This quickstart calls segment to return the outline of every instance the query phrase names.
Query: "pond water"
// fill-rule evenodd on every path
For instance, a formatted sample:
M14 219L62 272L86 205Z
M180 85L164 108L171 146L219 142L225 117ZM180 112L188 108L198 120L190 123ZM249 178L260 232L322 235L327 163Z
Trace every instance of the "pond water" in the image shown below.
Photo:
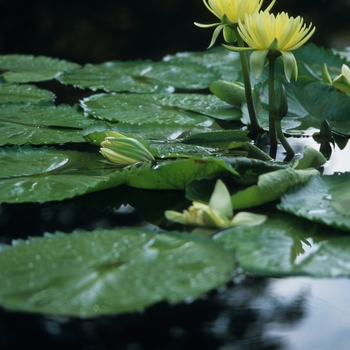
M320 279L305 277L269 278L241 274L227 285L211 292L192 302L175 305L160 303L149 307L145 311L113 316L105 316L94 319L82 319L71 317L57 317L0 310L0 349L25 349L30 342L32 348L41 349L121 349L125 350L202 349L214 350L243 349L289 349L293 350L314 349L320 350L334 348L338 350L348 349L350 342L350 278L328 278ZM130 204L126 205L119 189L120 198L114 208L96 208L90 205L90 200L96 201L98 194L90 194L81 201L70 200L59 203L48 203L28 205L1 205L0 216L1 243L10 243L12 239L24 238L58 230L68 233L77 228L91 230L97 228L108 228L127 225L151 225L134 208L132 189L128 194ZM324 173L343 172L350 169L350 150L349 146L342 150L336 145L329 162L324 166ZM319 147L311 138L293 138L290 143L298 151L306 143L314 147ZM277 158L281 159L285 156L279 149ZM168 191L167 196L177 195ZM105 196L107 191L99 195Z

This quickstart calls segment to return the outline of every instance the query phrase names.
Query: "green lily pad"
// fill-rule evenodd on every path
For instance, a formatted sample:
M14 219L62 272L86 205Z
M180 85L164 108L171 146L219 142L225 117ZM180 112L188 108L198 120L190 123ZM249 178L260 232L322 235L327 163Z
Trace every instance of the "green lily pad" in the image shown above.
M188 63L140 61L134 61L124 62L118 61L108 62L98 65L87 65L80 69L62 74L57 78L60 82L82 88L88 88L94 90L99 90L119 92L149 93L160 92L174 92L175 89L186 90L198 90L208 88L210 84L213 80L217 80L220 75L214 70L212 70L198 64Z
M212 70L214 70L219 73L222 79L229 81L242 80L241 67L240 58L239 53L230 51L226 49L221 46L217 46L208 50L196 52L181 52L174 55L168 55L162 59L165 61L172 63L187 63L198 64Z
M5 71L1 76L8 82L19 82L17 83L36 82L50 80L57 76L59 74L63 72L79 68L78 64L63 60L43 56L21 55L14 54L12 55L0 55L0 70Z
M296 187L287 192L282 198L281 203L278 208L304 218L343 230L350 231L350 218L348 205L350 196L350 173L334 173L336 174L314 178L304 185Z
M256 274L267 276L306 275L318 277L350 276L350 236L337 229L330 230L325 226L302 219L286 213L273 213L269 212L267 222L255 227L239 227L225 231L215 239L225 244L225 248L233 250L240 266L249 272Z
M54 100L54 94L49 91L42 89L40 89L33 85L25 85L9 84L4 85L0 85L0 104L15 103L33 103L46 102L50 102Z
M49 201L60 200L120 185L124 183L127 175L140 171L149 167L147 163L140 167L125 168L119 171L114 167L100 161L104 159L98 152L94 153L84 152L57 150L53 148L44 147L39 149L28 146L21 147L15 146L0 149L0 202L15 203Z
M157 302L166 301L173 303L194 299L206 292L227 282L232 278L235 262L232 254L223 250L221 245L211 240L183 234L172 233L159 235L154 232L142 229L115 229L90 232L79 231L68 235L59 233L41 238L31 238L26 241L15 241L12 247L2 246L0 253L0 305L8 309L20 311L47 313L53 315L88 317L137 311Z
M185 189L188 183L196 179L211 177L222 174L229 174L232 176L239 176L239 174L229 163L222 159L218 159L213 157L209 157L205 158L190 158L185 160L181 160L162 162L153 169L143 171L139 173L128 176L126 183L128 186L147 189L155 189L159 190L166 189L172 190L177 189Z
M349 117L350 109L350 95L340 92L330 85L322 82L313 80L305 77L299 77L298 81L285 84L288 99L289 109L288 113L282 121L282 127L284 132L291 135L311 135L320 129L320 126L324 119L327 119L332 129L337 132L349 136L350 134L350 121ZM268 88L267 83L263 83L255 85L253 94L255 99L257 113L260 124L264 129L268 129ZM243 117L242 121L249 124L249 117L246 105L243 109Z
M81 134L81 130L97 122L94 119L85 117L82 112L78 111L77 107L73 107L66 105L55 106L51 104L40 104L34 105L20 104L12 105L13 104L0 107L0 126L2 131L0 135L0 145L14 145L31 144L35 145L46 144L57 144L71 142L86 142Z
M229 120L239 120L241 116L241 112L212 95L185 94L99 94L84 99L81 104L86 114L103 120L142 124L150 123L169 124L169 123L209 126L214 122L208 116L220 119Z

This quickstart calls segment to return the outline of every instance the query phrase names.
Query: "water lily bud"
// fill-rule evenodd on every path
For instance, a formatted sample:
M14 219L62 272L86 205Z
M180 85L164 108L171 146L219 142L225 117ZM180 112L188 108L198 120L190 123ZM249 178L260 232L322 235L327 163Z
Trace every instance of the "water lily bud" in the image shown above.
M112 131L107 131L105 140L101 144L100 153L110 162L122 167L145 161L154 161L154 157L141 142L133 138L127 137L125 135Z
M350 69L347 65L343 64L342 67L342 73L336 77L334 79L332 83L333 86L339 90L346 93L350 93Z

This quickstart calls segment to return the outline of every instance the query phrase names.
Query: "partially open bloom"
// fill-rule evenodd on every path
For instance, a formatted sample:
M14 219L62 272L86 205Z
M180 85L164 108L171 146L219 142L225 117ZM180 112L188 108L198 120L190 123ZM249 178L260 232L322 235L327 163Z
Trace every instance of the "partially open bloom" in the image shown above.
M221 180L217 180L214 191L211 197L208 205L197 202L193 202L189 209L185 210L181 213L169 210L165 212L165 216L168 220L187 225L203 226L206 227L227 228L242 225L254 226L262 223L266 220L266 216L245 212L241 212L233 216L232 205L230 195L225 185Z
M243 51L254 50L250 58L251 68L256 79L260 76L265 65L266 58L270 55L282 55L285 73L288 82L292 74L296 81L298 72L295 56L290 52L300 47L311 37L315 30L311 23L307 28L303 20L300 16L296 17L289 17L288 13L283 12L276 15L276 16L265 11L260 13L246 14L243 21L238 19L238 33L249 47L243 48L239 48L228 46L224 46L233 51Z
M203 28L213 27L216 26L217 28L214 32L212 40L210 46L214 44L219 33L223 30L224 34L224 38L226 42L232 43L236 41L235 31L231 30L236 27L239 20L244 21L244 14L251 14L259 11L260 10L264 0L202 0L207 8L211 12L220 19L221 23L215 23L207 25L196 23L194 24ZM276 0L272 0L272 1L265 11L270 11Z
M101 146L100 153L110 162L122 167L145 161L155 161L153 156L142 143L135 139L126 136L117 132L111 131L105 131L106 136L105 140L101 142Z
M350 93L350 68L346 65L344 64L342 65L341 74L337 76L332 80L328 71L327 65L325 63L324 65L322 75L322 77L323 81L328 83L335 87L337 89L341 91L346 93Z

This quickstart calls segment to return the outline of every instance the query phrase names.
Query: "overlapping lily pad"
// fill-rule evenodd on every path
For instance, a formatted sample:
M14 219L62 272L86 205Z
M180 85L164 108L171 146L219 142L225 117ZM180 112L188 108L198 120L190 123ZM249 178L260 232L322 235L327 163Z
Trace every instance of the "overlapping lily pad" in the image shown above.
M0 85L0 104L15 103L30 103L49 102L54 99L54 94L48 90L40 89L33 85L29 85L27 84L23 85L11 84Z
M14 54L12 55L4 55L0 56L0 71L6 71L0 75L8 82L19 82L17 83L36 82L50 80L59 74L63 72L79 68L78 64L63 60L43 56L21 55Z
M213 70L201 65L192 63L188 63L140 61L130 61L128 62L114 61L105 63L98 65L87 65L80 69L63 74L58 77L60 82L82 88L88 88L94 90L99 90L119 92L149 93L162 92L174 92L175 89L186 90L198 90L208 88L211 82L220 78L220 74Z
M78 111L78 107L73 107L66 105L55 106L51 104L42 103L33 105L21 104L13 104L0 107L0 124L1 128L0 141L0 145L14 145L31 144L35 145L46 144L57 144L69 142L86 142L81 133L82 129L92 125L97 122L94 119L85 117L81 111Z
M209 126L214 122L208 116L226 120L239 120L241 116L241 112L237 109L222 101L215 96L211 95L191 94L98 94L84 99L81 104L86 114L103 120L127 122L133 124L155 123L164 124L175 123L180 125L187 124L196 125Z
M349 208L350 202L350 173L336 173L332 175L326 175L318 178L314 178L304 185L292 189L283 196L279 208L283 210L313 221L322 223L346 231L350 231L350 212Z
M0 149L0 202L14 203L33 202L38 202L60 200L104 189L122 184L128 175L149 167L146 162L141 168L126 168L120 171L114 167L101 162L104 158L97 152L91 153L87 152L69 151L57 150L53 148L44 147L39 149L28 146L21 147L15 146Z
M235 261L231 254L223 250L221 245L208 239L201 239L190 235L173 233L160 235L144 229L115 229L113 230L99 230L92 232L75 232L69 235L58 233L41 238L32 238L26 241L15 241L12 247L2 246L0 253L0 305L8 309L24 311L85 317L94 317L105 314L114 314L140 310L147 306L160 301L179 302L183 300L191 300L212 289L218 287L232 278Z
M225 244L225 248L233 250L240 266L250 272L266 276L307 275L318 277L345 276L350 276L350 236L339 230L335 229L330 230L327 226L317 224L304 219L299 219L292 215L285 213L275 213L269 212L267 221L259 226L253 227L239 227L225 231L217 240Z

